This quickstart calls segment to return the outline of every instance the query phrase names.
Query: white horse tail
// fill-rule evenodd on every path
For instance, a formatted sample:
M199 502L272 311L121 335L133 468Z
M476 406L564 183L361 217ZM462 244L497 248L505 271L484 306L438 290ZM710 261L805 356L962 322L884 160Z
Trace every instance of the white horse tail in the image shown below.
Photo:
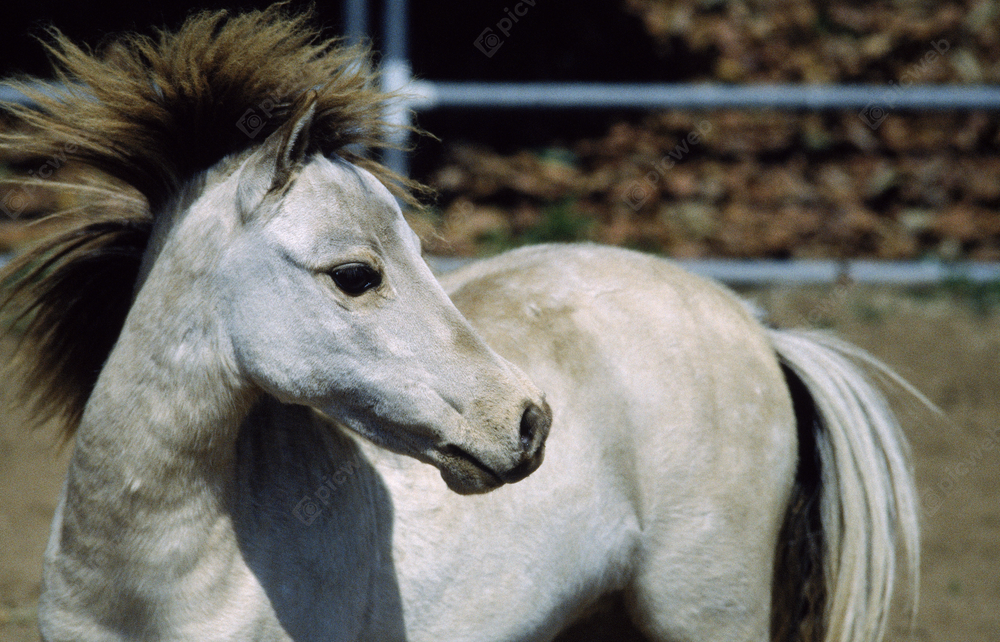
M772 626L775 640L806 640L820 642L879 642L884 638L900 552L903 556L915 607L919 580L919 548L918 497L909 460L908 447L897 420L882 394L865 373L867 369L884 383L894 383L933 410L933 404L887 366L860 349L819 331L769 330L771 340L785 371L799 424L799 468L776 556Z

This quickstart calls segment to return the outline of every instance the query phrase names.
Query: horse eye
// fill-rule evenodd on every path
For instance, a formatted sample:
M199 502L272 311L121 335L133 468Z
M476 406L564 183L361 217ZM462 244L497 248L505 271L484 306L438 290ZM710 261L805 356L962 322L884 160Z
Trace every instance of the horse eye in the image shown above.
M362 263L348 263L331 270L330 275L337 287L350 296L358 296L371 289L379 286L383 280L380 273L369 265Z

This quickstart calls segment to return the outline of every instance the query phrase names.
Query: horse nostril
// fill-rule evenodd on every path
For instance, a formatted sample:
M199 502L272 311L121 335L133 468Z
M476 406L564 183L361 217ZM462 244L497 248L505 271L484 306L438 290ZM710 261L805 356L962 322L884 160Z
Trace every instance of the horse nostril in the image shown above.
M548 413L534 403L527 407L522 416L520 426L520 440L523 451L528 451L543 442L547 434L550 421Z
M544 457L545 443L551 424L551 411L548 405L543 402L542 407L531 403L522 414L520 426L521 461L518 465L500 476L505 483L514 483L525 478L540 466Z

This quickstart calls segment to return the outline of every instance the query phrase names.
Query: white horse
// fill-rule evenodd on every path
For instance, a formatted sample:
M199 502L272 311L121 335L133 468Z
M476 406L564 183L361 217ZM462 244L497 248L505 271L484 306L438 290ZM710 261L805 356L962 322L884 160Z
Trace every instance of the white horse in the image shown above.
M867 354L823 335L765 328L734 295L661 259L595 246L548 246L516 251L435 281L378 167L350 155L351 144L376 142L383 100L350 53L313 43L302 18L287 19L274 10L227 19L218 14L195 16L176 34L116 44L100 59L57 37L56 54L70 81L87 83L88 91L38 99L44 109L16 115L41 130L5 142L43 155L73 139L73 155L131 183L148 197L153 222L118 215L84 223L6 269L7 307L33 321L27 335L42 357L30 380L47 392L42 402L79 418L71 464L46 553L39 619L44 640L358 640L467 641L550 640L608 599L623 605L640 633L657 641L881 640L893 589L899 544L910 571L917 570L917 505L903 438L888 407L854 361L895 377Z

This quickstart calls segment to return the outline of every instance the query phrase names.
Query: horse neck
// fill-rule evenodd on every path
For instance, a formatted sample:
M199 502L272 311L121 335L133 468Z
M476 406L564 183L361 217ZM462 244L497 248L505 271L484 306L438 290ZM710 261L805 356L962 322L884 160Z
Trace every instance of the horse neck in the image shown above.
M92 483L97 497L117 489L135 501L166 505L180 497L195 497L210 489L214 495L232 471L233 446L240 423L254 400L255 394L241 378L217 318L213 279L214 267L232 225L212 207L195 212L186 207L205 189L201 178L180 194L169 211L160 213L145 257L136 297L117 342L101 372L85 410L77 435L74 462L87 467L88 474L77 481Z

